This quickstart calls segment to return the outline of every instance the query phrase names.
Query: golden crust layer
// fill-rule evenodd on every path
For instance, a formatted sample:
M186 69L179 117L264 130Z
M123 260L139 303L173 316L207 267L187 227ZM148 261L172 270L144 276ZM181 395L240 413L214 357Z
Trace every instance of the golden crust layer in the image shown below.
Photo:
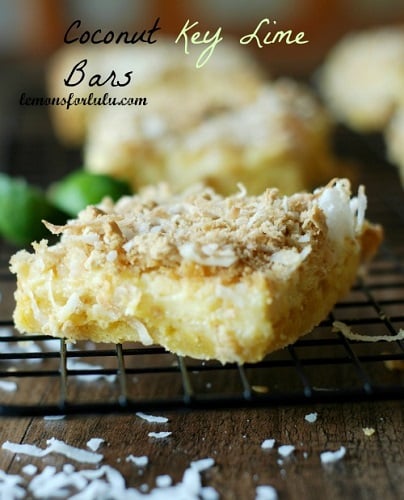
M139 341L145 344L159 344L178 354L227 362L257 361L273 350L293 342L323 319L338 299L347 292L354 281L361 262L373 254L380 240L380 229L364 222L365 195L361 190L356 198L350 199L348 180L337 180L312 194L299 194L289 197L282 196L275 190L269 190L260 196L248 196L244 190L226 198L207 188L195 187L179 195L173 195L163 186L148 189L136 196L122 199L114 205L106 199L100 206L88 208L75 220L62 227L49 226L55 233L62 233L61 241L50 247L45 240L34 244L34 253L20 251L11 258L11 269L17 276L16 307L14 317L17 329L27 332L41 332L74 340L85 339L110 342Z

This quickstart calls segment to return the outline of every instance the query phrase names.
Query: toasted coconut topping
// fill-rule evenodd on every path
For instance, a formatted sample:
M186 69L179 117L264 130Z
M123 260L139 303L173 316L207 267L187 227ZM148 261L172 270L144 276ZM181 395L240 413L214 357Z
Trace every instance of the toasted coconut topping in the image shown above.
M238 193L226 198L205 187L197 186L180 194L172 194L167 186L148 187L134 197L124 197L115 204L106 198L98 207L89 207L80 213L78 218L69 222L64 226L46 225L54 233L62 233L62 241L74 240L77 248L82 248L82 256L87 267L105 261L112 262L118 259L142 270L162 264L173 267L189 262L204 266L228 267L241 266L256 269L287 265L295 267L311 253L312 247L321 236L343 241L346 236L351 236L360 230L363 223L366 198L361 187L359 197L351 199L349 182L343 179L334 181L313 194L300 193L289 197L281 196L277 189L267 189L261 196L249 196L241 185Z

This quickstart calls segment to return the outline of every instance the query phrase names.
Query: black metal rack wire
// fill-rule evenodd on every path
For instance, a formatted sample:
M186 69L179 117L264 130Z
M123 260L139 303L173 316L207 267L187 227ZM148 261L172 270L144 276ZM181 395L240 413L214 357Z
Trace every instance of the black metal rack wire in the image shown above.
M287 348L271 354L261 362L242 366L200 361L176 356L159 347L144 347L135 344L113 345L97 345L89 343L70 345L63 341L40 335L21 336L15 331L12 319L14 278L7 269L9 256L14 249L0 243L0 416L55 416L60 415L122 413L127 412L252 407L404 399L404 341L370 343L350 340L332 327L337 320L363 335L396 335L404 329L404 194L395 168L385 162L380 140L375 142L372 138L365 141L343 130L339 139L340 153L361 160L363 167L359 179L366 184L369 200L369 219L383 223L386 235L385 243L366 275L360 279L346 298L337 304L328 317L308 335ZM45 119L41 127L23 127L19 124L2 149L11 173L23 175L32 181L54 178L67 170L77 158L60 150L55 141L50 141L52 133ZM37 123L29 117L18 117L19 121ZM38 113L33 108L25 113Z

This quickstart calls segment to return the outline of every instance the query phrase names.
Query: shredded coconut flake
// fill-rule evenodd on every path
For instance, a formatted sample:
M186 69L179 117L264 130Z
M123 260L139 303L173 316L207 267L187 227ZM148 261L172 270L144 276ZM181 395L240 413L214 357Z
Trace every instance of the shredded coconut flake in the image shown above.
M294 452L295 448L295 446L291 445L283 445L278 448L278 452L283 458L287 458L288 457Z
M131 325L136 331L142 344L147 345L151 345L153 344L153 340L148 331L145 325L140 321L134 318L131 318L130 323L131 321Z
M320 454L320 459L322 464L330 464L340 460L345 456L346 452L346 448L342 445L339 450L335 451L326 451Z
M164 431L166 432L150 432L149 431L148 436L151 437L158 439L163 439L171 435L173 433L169 431Z
M116 260L117 256L118 255L116 250L112 250L107 254L106 259L109 262L114 262Z
M206 459L202 459L195 461L191 462L190 467L191 465L191 468L198 471L198 472L202 472L210 468L215 464L214 459L210 458L204 458Z
M102 444L106 441L105 440L101 438L91 438L86 444L89 449L94 452L98 450L101 445Z
M350 200L349 185L345 179L339 179L331 186L323 189L318 199L319 206L325 214L330 237L334 240L342 242L346 236L353 237L356 227L357 221L352 210L352 204L359 204L358 198L353 202ZM361 204L366 198L362 191Z
M354 341L375 342L383 341L390 342L398 341L404 339L404 329L399 330L396 335L364 335L353 332L350 327L346 324L340 321L334 321L333 326L334 330L339 332L343 334L347 338Z
M310 422L308 423L313 423L317 421L318 414L317 412L313 412L306 415L305 416L305 421Z
M275 443L275 439L266 439L262 442L261 447L263 449L272 449L274 447Z
M168 422L168 418L167 417L159 416L155 416L146 414L141 412L137 412L136 414L138 417L143 419L151 423L166 423Z
M17 391L18 387L17 383L13 381L8 381L0 380L0 390L2 390L6 392L13 392Z
M29 476L33 476L37 471L38 469L35 465L31 464L27 464L22 468L22 472L27 475Z
M24 481L20 476L8 474L1 470L0 471L0 497L6 499L22 499L26 497L25 490L19 485Z
M2 448L9 451L13 453L24 454L34 457L43 457L46 451L34 445L14 443L7 441L2 444Z
M276 490L273 486L267 485L261 485L256 487L256 495L255 500L276 500L278 499L278 495Z
M135 456L131 454L126 457L126 462L130 462L135 464L138 467L145 467L148 465L149 461L148 457L146 456Z
M47 448L43 449L34 445L13 443L7 441L3 443L2 448L14 453L23 454L35 457L43 457L53 452L63 455L78 462L87 463L92 463L94 464L99 462L103 459L103 455L91 452L74 447L54 438L47 440Z
M169 475L165 474L164 475L160 475L156 477L156 486L160 488L164 488L172 485L172 479Z
M61 441L54 438L49 439L51 440L47 440L48 448L46 449L47 453L56 452L76 461L84 463L99 463L103 459L103 455L98 453L90 452L69 445Z
M218 493L213 487L207 486L201 488L200 493L201 500L219 500L220 497Z
M201 265L212 266L229 267L237 261L237 257L232 248L228 246L222 249L218 249L215 254L207 254L203 251L206 246L201 247L199 251L194 243L187 242L178 248L180 254L183 259L191 261Z
M160 500L168 498L178 498L190 500L219 500L219 495L213 487L202 487L201 473L214 465L214 460L209 458L192 462L184 472L182 481L173 486L171 479L168 475L161 475L156 479L157 487L149 492L149 487L145 484L140 487L140 491L126 487L125 479L119 471L107 465L101 466L95 469L87 470L76 470L72 464L64 464L61 471L53 466L47 466L39 473L26 482L27 478L17 475L8 474L0 469L0 497L8 500L21 499L31 496L35 498L68 498L72 500L98 500L102 499L117 500L124 498L130 500L137 500L141 498L147 498L151 500ZM28 476L34 474L38 471L35 466L25 466L22 471Z

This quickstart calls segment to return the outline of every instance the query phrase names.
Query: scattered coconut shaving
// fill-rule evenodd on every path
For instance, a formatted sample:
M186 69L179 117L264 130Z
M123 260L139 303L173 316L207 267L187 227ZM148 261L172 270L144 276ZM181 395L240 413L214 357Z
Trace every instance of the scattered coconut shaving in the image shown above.
M404 339L404 329L399 330L396 335L364 335L353 332L350 327L346 324L340 321L333 321L333 327L334 331L340 332L347 338L354 341L375 342L383 341L392 342L402 340Z
M201 500L219 500L220 496L216 490L212 487L208 486L201 488Z
M8 474L1 470L0 471L0 498L9 499L22 499L26 497L25 489L20 485L23 483L23 478L17 475Z
M17 383L13 381L9 381L1 380L0 383L0 390L7 392L13 392L17 391L18 387Z
M168 474L164 474L156 477L156 486L160 488L164 488L172 485L172 478Z
M163 439L171 435L173 433L169 431L164 431L166 432L150 432L149 431L148 436L151 437L158 439Z
M151 423L166 423L169 421L167 417L159 416L155 416L146 414L141 412L137 412L136 415L137 416L140 418L145 420Z
M313 412L308 414L304 417L306 422L312 423L316 422L318 417L318 413L317 412Z
M261 485L256 487L256 495L255 500L276 500L278 499L278 495L276 490L273 486L267 485Z
M32 476L37 473L38 468L34 465L32 464L27 464L22 468L22 472L27 475Z
M42 457L46 455L45 450L34 445L14 443L7 441L2 444L2 448L9 451L13 453L23 454L28 455L34 457Z
M275 443L275 439L266 439L262 442L261 447L263 449L272 449L274 447Z
M284 458L289 457L295 450L295 446L291 445L283 445L278 448L278 453Z
M322 464L330 464L336 462L340 460L345 456L346 452L346 448L342 445L339 450L333 451L326 451L320 454L320 459Z
M96 469L84 470L76 470L72 464L64 464L61 471L54 466L45 466L41 472L30 479L25 478L20 475L12 475L0 470L0 497L8 500L23 499L28 496L36 499L51 498L69 498L69 500L123 500L139 500L143 499L160 500L168 498L178 498L190 500L219 500L219 495L213 487L203 487L201 473L210 468L214 465L214 459L206 458L191 463L188 469L184 471L182 481L173 486L170 476L164 475L156 477L156 482L159 486L146 494L148 486L144 484L140 491L126 487L125 479L119 471L107 465L102 465ZM21 471L28 476L35 474L37 470L36 466L27 465ZM38 451L45 451L33 445L24 445L27 452L31 446L36 456ZM5 448L14 448L10 442ZM84 453L89 453L84 450L78 450Z
M138 467L145 467L148 465L149 461L148 457L146 456L135 456L131 454L126 457L126 462L130 462L135 464Z
M103 459L103 455L74 447L54 438L47 440L47 448L43 449L36 446L35 445L14 443L7 441L3 443L2 448L17 454L23 454L35 457L43 457L52 453L57 453L63 455L68 458L83 463L90 463L94 464L98 463Z
M101 445L102 444L106 441L105 440L101 438L91 438L86 444L89 449L94 452L98 450Z

